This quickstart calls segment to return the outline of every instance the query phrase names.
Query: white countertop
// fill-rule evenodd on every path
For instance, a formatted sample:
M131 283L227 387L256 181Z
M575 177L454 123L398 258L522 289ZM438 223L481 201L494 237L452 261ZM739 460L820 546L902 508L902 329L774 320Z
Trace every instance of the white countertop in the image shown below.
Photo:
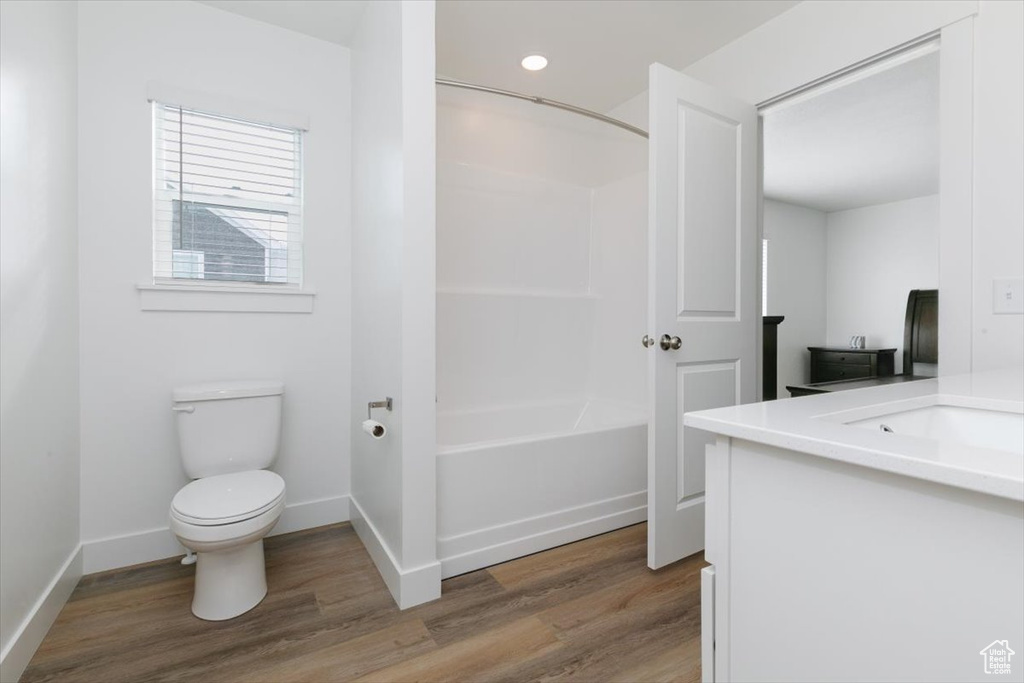
M954 376L687 413L683 422L688 426L728 436L1001 497L1024 502L1024 456L1011 451L968 445L954 441L885 433L844 423L877 414L908 410L934 403L1016 414L1024 414L1024 367L1002 371Z

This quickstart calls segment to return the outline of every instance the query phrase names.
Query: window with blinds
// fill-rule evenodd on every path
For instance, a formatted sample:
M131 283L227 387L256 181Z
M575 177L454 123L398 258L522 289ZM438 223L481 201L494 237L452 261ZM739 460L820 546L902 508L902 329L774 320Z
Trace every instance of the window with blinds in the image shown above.
M154 278L156 282L217 281L301 286L302 276L302 234L301 207L302 130L242 120L154 102Z

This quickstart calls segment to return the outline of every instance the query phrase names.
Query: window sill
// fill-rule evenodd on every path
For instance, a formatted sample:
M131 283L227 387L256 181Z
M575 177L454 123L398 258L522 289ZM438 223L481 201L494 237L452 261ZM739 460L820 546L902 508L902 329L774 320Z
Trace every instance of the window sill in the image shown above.
M312 313L315 291L256 286L195 285L186 284L137 284L141 311L213 312Z

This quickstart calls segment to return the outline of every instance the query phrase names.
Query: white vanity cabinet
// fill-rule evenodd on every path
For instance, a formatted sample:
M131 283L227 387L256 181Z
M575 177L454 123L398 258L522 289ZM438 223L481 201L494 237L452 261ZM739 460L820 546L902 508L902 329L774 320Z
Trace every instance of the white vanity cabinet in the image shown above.
M975 377L974 382L954 378L744 406L687 414L686 424L719 434L707 451L706 559L711 565L702 572L703 675L705 681L921 681L1024 680L1024 456L1011 438L1004 450L929 438L927 433L907 435L865 429L852 423L875 414L895 414L937 403L999 413L999 419L1024 422L1021 381ZM996 641L1007 641L1009 673L985 673L991 663L982 651Z

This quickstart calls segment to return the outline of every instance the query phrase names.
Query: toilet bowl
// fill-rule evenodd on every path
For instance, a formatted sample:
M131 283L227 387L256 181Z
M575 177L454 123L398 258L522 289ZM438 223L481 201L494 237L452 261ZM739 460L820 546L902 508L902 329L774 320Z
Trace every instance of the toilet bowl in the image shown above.
M200 478L181 489L172 501L169 526L181 544L197 553L195 585L192 610L197 617L213 621L229 619L244 613L259 604L267 593L263 545L263 538L276 524L285 506L285 483L279 475L264 469Z
M173 408L177 417L181 453L186 472L194 480L176 493L170 507L170 528L182 545L197 553L195 585L191 612L203 620L218 621L240 616L260 603L267 593L263 540L276 524L285 506L285 482L279 475L267 469L277 453L283 383L269 382L240 382L183 387L175 390Z

